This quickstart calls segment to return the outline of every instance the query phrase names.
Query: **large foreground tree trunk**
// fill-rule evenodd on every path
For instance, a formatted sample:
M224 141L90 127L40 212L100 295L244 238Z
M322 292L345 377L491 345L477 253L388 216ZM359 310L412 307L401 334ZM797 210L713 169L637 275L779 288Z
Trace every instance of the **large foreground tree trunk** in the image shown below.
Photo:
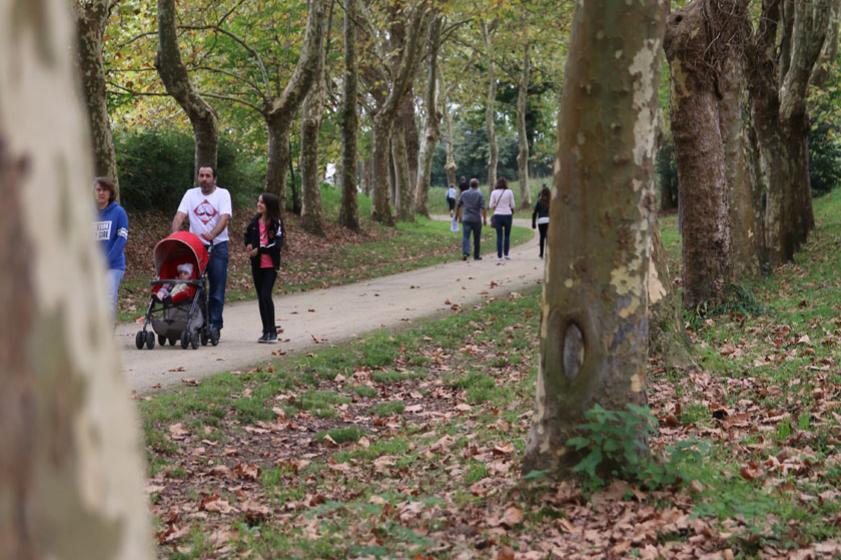
M654 163L659 68L666 4L663 0L643 0L630 5L609 0L590 0L578 4L564 77L550 223L541 327L541 356L537 392L537 407L525 455L524 470L549 469L565 475L582 457L565 443L583 420L585 412L597 404L609 409L623 409L627 403L645 403L645 373L648 345L648 311L651 262L651 236L656 210Z
M103 259L89 231L95 218L91 196L92 165L87 121L77 91L79 81L72 49L74 34L70 4L62 0L27 2L0 0L0 193L4 199L0 209L0 267L7 272L0 283L0 305L7 317L0 332L0 504L0 558L22 560L49 558L145 559L153 557L137 417L124 380L108 310ZM49 223L52 234L45 235L44 225Z
M157 0L159 45L155 65L168 94L172 96L186 113L192 125L195 141L194 177L201 166L211 166L216 170L218 150L218 120L215 111L199 94L190 80L187 69L182 60L178 43L175 0Z
M342 155L340 182L342 190L341 204L338 222L343 226L354 231L360 231L357 196L357 137L358 121L357 106L358 84L358 70L356 56L356 0L345 0L344 28L345 50L344 56L345 68L341 113Z
M322 47L324 32L325 8L326 0L308 0L308 14L304 40L295 70L280 95L270 100L264 111L264 117L267 124L269 135L268 161L265 187L266 191L274 193L280 198L282 210L285 206L285 183L286 171L290 164L289 135L294 115L307 95L318 74L318 62Z
M79 65L91 134L93 151L94 175L105 176L113 180L119 197L119 190L116 157L107 106L105 80L105 71L103 61L103 40L111 9L117 3L113 0L78 0L74 3L76 8L77 40L79 52Z
M527 42L524 47L523 65L518 85L518 94L516 108L516 114L518 138L518 152L517 159L521 209L527 209L532 207L532 201L529 186L529 148L526 124L526 115L528 104L528 91L530 79L530 46Z
M680 218L683 247L683 272L684 306L692 308L705 303L717 304L724 300L726 289L730 282L730 253L731 245L729 211L724 145L719 128L719 100L714 78L707 64L706 54L711 42L706 17L708 0L702 0L672 14L666 31L665 48L672 72L671 119L679 182Z

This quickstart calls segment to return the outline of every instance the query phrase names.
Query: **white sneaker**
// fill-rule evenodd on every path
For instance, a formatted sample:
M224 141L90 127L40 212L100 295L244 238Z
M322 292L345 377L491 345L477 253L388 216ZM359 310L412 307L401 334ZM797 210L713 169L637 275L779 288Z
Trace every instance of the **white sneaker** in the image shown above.
M504 258L506 260L511 260L509 255L505 255Z

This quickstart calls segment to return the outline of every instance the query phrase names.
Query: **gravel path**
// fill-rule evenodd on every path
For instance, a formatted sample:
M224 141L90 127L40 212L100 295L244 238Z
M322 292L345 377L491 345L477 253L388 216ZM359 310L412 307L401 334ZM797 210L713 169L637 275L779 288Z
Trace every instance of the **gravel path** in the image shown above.
M221 372L245 369L273 358L273 352L299 353L350 340L372 330L404 328L414 322L450 312L453 304L464 305L476 303L490 296L502 296L514 291L521 291L537 285L543 278L543 261L539 259L536 238L511 249L511 260L496 260L495 246L483 246L483 261L458 261L348 285L275 297L277 320L284 330L277 345L257 344L261 329L256 301L226 305L224 313L225 326L219 346L184 350L179 347L157 346L152 350L136 350L133 337L139 328L134 324L119 325L116 334L122 353L125 374L130 388L140 394ZM531 227L527 219L515 220L516 225ZM460 234L454 234L453 244L460 243Z

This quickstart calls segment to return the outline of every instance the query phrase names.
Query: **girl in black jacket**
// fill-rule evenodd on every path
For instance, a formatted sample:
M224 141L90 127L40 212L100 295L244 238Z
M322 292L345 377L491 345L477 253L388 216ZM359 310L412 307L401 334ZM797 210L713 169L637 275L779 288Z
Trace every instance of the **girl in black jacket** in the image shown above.
M258 343L275 343L277 339L277 332L275 324L275 311L272 296L273 287L276 280L280 264L280 253L283 243L283 224L280 213L278 196L270 193L264 193L259 196L257 203L257 213L246 229L245 236L245 245L251 259L252 274L256 291L263 328L263 335L258 339Z
M544 258L544 248L547 235L549 220L549 215L551 192L545 185L543 185L537 202L532 215L532 229L539 228L539 240L540 258Z

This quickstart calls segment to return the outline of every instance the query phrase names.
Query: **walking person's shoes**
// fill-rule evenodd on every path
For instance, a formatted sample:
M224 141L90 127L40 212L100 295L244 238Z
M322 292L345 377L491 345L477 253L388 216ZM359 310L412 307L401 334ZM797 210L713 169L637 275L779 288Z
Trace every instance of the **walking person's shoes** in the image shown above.
M506 260L511 260L510 256L509 255L505 255L504 258Z
M482 258L481 256L477 256L473 258L475 259L474 260L478 261L483 259Z
M275 344L277 341L277 335L276 330L275 332L271 332L267 333L265 343L270 344Z
M463 261L467 261L469 256L469 255L464 254L466 255L463 255L462 259Z
M256 341L259 343L266 343L268 338L269 334L264 332L262 336Z

